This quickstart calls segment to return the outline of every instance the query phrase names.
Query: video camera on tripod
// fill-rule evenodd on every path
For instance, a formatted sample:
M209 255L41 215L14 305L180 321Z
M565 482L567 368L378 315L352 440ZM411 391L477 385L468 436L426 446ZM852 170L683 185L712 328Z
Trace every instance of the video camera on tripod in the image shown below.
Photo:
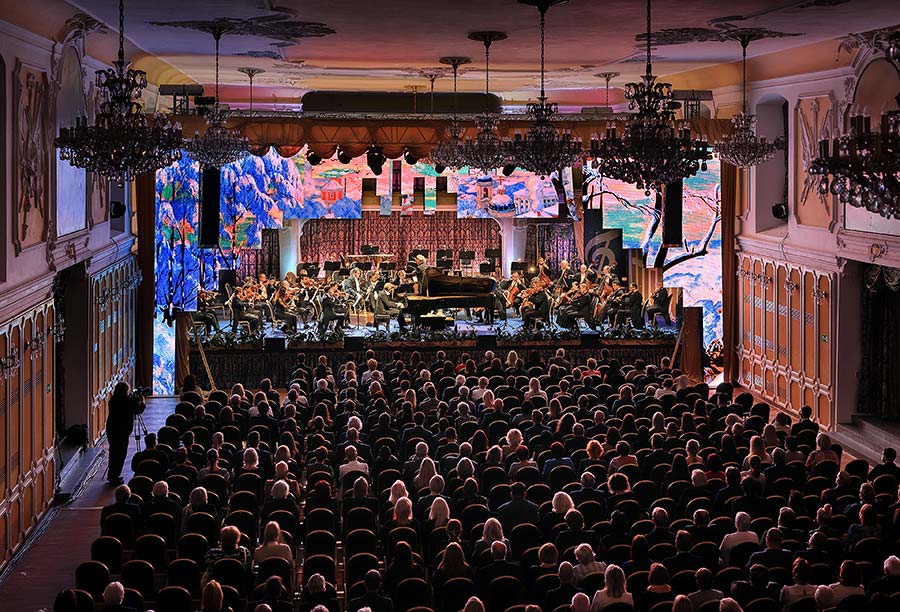
M142 415L146 408L146 406L143 399L152 395L152 388L135 386L129 394L129 398L136 401L137 406L134 413L135 425L133 428L133 436L136 442L137 449L141 451L141 441L143 437L147 435L148 431L145 425Z

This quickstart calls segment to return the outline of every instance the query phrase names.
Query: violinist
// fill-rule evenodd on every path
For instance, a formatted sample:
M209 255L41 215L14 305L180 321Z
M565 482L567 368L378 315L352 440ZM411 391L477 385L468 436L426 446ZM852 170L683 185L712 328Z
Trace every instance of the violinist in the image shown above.
M644 324L642 315L643 303L643 297L639 290L637 283L632 282L629 286L628 290L622 298L620 307L617 311L615 317L615 325L623 324L627 318L630 318L633 326L639 328L643 328Z
M587 283L579 285L574 285L570 293L567 303L560 307L557 316L557 323L562 327L574 330L577 325L577 319L583 318L592 330L597 328L593 319L592 304L592 296L589 291L589 287Z
M297 319L295 303L296 294L299 290L291 288L289 282L286 280L281 283L273 296L272 301L277 318L283 320L284 323L281 329L286 333L292 333L296 331Z
M604 323L611 317L615 315L622 306L622 301L626 293L626 289L622 287L620 281L614 278L612 281L612 291L603 307L600 311L598 323Z
M531 288L522 292L523 296L520 310L523 321L526 326L536 325L538 320L546 318L550 311L550 298L547 293L547 285L538 277L533 280Z
M211 307L211 303L215 298L218 293L200 288L198 289L197 312L193 313L192 317L194 321L201 322L205 326L207 337L213 333L214 328L216 332L220 331L217 318Z
M545 286L552 282L550 272L549 263L549 256L538 257L536 273L537 275Z
M330 323L336 320L336 330L342 330L344 321L348 314L345 306L341 298L342 295L339 290L337 284L333 284L328 289L326 294L322 299L322 314L319 322L318 331L319 335L323 336Z
M671 297L664 286L660 286L651 296L649 303L646 309L646 313L651 324L655 327L657 326L656 315L662 315L666 324L670 326L672 324L669 312L669 304Z
M236 289L230 300L230 305L233 313L232 332L236 332L240 321L244 321L248 322L252 330L256 330L261 326L263 319L253 305L250 293L251 288L245 285Z
M577 278L577 276L567 260L562 260L560 263L560 269L559 276L555 282L555 286L563 290L567 290L571 289Z

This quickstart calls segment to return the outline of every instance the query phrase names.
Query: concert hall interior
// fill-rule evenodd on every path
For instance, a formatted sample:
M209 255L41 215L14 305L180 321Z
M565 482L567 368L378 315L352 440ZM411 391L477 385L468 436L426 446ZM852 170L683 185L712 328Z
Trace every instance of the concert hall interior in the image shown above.
M727 7L708 0L458 0L454 2L326 0L0 0L0 497L0 610L159 612L882 612L900 603L900 225L900 5L894 0L738 0Z

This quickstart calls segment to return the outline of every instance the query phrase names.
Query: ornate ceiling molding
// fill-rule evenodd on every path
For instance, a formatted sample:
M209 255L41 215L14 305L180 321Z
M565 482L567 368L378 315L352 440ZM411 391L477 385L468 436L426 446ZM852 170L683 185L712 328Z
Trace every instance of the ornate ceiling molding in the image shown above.
M790 33L775 31L760 27L741 28L730 24L725 21L712 27L668 28L651 33L651 44L658 46L668 46L692 43L717 42L725 42L734 41L736 36L746 36L751 37L755 40L794 37L805 35L801 33ZM634 39L639 42L646 42L647 34L638 34Z
M84 38L89 34L95 32L102 34L110 33L108 27L104 24L91 16L84 13L79 12L67 19L56 40L63 44L72 39Z

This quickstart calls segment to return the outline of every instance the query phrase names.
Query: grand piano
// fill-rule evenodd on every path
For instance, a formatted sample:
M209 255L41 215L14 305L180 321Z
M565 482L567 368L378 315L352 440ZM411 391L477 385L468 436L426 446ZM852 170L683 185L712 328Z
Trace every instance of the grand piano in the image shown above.
M414 323L419 324L420 316L435 310L449 308L485 308L487 322L493 322L495 280L488 277L468 277L448 275L433 267L426 267L421 274L420 295L408 295L406 312L412 316Z

